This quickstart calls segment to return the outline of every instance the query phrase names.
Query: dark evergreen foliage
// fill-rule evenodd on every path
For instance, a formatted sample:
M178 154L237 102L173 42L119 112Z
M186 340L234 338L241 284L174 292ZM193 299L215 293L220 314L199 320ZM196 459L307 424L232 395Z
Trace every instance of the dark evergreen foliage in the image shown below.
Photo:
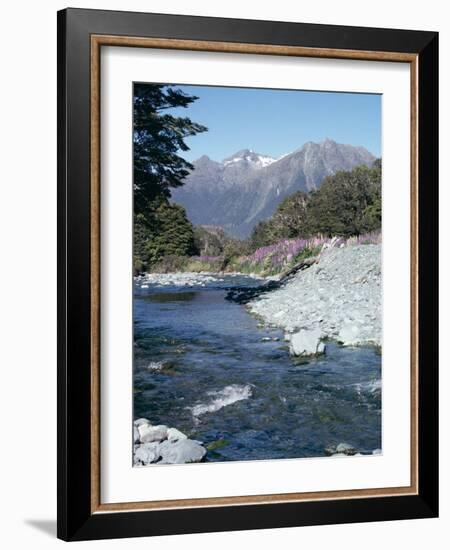
M325 178L319 190L313 193L311 197L308 210L311 233L319 233L330 236L334 235L345 236L356 235L381 228L381 168L376 167L372 168L362 166L354 169L350 172L339 172L332 176Z
M137 83L134 87L133 114L134 118L133 137L134 187L134 268L136 272L147 269L166 255L189 255L195 253L193 226L187 218L184 208L169 202L171 189L183 185L184 180L193 166L177 153L189 149L185 142L185 138L207 130L205 126L195 123L187 117L178 117L166 112L170 108L189 106L197 97L187 95L180 90L170 86Z
M381 161L379 158L370 169L365 166L356 167L351 171L341 171L332 176L326 177L318 190L308 194L297 192L284 200L270 219L260 222L255 228L250 238L250 246L253 251L262 246L273 244L283 239L302 237L307 237L318 234L329 236L352 236L380 229L381 225Z
M187 117L177 117L164 112L169 108L186 107L199 98L187 95L178 89L161 85L136 83L134 87L134 124L133 128L134 158L134 206L136 214L145 213L148 202L160 196L170 198L170 189L181 186L185 177L194 166L178 155L178 151L185 151L189 149L185 142L185 138L207 130L205 126L195 123Z
M145 215L139 214L135 215L134 234L134 268L135 272L145 271L167 256L190 256L198 253L194 239L194 228L187 218L185 209L179 205L170 203L165 197L160 197L152 202Z

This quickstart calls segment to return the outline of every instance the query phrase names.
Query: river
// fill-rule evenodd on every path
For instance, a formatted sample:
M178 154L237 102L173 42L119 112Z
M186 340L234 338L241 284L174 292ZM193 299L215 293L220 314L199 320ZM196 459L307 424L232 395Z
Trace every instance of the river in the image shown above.
M344 442L367 454L381 447L381 355L373 348L346 348L330 342L325 356L306 362L291 359L281 330L264 327L241 305L225 300L226 290L235 286L254 286L262 283L256 279L243 276L217 275L191 287L181 287L174 284L135 284L134 311L134 416L148 418L152 423L172 426L209 446L207 461L218 461L293 458L324 456L324 448Z

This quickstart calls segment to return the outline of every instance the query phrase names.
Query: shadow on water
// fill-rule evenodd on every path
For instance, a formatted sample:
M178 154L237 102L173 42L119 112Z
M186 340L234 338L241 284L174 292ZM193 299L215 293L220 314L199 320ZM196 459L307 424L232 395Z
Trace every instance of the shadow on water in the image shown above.
M178 302L191 301L195 299L197 292L186 291L184 292L161 292L153 294L150 294L146 296L140 297L140 299L149 300L155 302L161 303Z

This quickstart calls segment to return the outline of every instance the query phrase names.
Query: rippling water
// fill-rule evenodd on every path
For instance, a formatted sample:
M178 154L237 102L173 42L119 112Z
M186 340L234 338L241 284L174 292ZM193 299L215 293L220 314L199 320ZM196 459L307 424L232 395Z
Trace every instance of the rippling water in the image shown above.
M381 447L381 356L372 348L344 348L332 343L327 345L327 354L321 358L301 363L290 358L281 330L262 328L243 306L225 300L226 287L247 285L252 286L260 283L248 277L227 276L222 279L189 288L148 284L146 289L136 284L134 304L134 413L136 418L145 417L156 423L176 427L192 438L214 446L207 454L208 461L248 460L324 456L324 448L345 441L364 453Z

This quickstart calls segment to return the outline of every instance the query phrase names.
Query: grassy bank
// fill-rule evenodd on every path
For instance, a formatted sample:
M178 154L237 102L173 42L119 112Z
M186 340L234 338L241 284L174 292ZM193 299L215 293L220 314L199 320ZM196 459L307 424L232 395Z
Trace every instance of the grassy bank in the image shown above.
M257 274L263 276L273 276L284 272L308 257L317 255L324 245L343 246L350 246L356 244L376 244L381 242L381 233L378 231L348 238L336 237L331 238L318 236L307 239L284 239L275 244L258 248L250 255L237 255L228 257L224 255L218 256L167 256L152 268L151 272L158 273L181 272L236 272Z

